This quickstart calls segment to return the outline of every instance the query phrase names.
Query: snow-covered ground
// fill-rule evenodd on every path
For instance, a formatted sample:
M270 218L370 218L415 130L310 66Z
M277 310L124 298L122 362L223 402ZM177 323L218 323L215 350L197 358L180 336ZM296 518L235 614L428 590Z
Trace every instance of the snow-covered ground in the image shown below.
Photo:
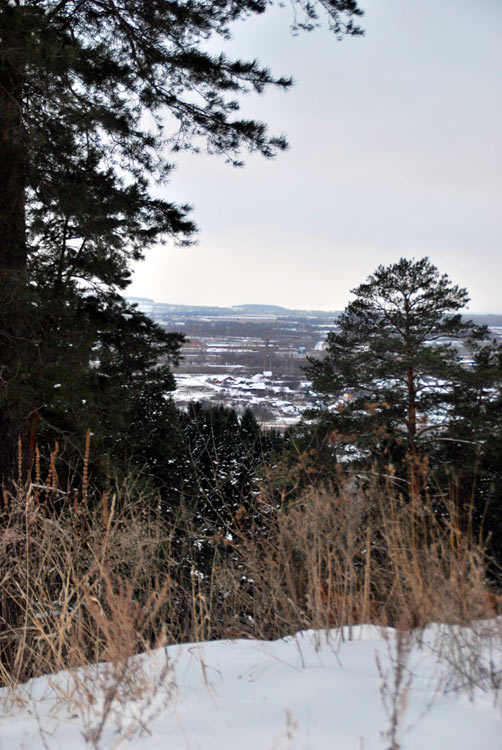
M0 750L75 750L86 747L114 748L127 743L140 750L388 750L500 750L502 744L502 720L500 686L502 673L501 622L478 623L473 631L459 628L448 632L435 625L409 639L368 625L348 631L306 632L274 642L236 640L168 647L131 662L140 671L128 673L122 682L107 673L106 665L75 675L66 673L31 681L21 692L26 706L13 702L6 690L0 691ZM109 715L104 709L102 688L111 700ZM123 702L120 706L115 698L122 694Z
M261 373L249 377L241 376L234 369L232 372L212 374L176 374L176 389L173 394L174 399L181 407L192 401L203 401L215 404L222 403L241 412L248 408L262 407L269 415L269 419L258 420L279 427L287 426L298 421L302 411L307 405L309 382L303 380L298 390L294 391L289 387L281 383L280 379L276 379Z

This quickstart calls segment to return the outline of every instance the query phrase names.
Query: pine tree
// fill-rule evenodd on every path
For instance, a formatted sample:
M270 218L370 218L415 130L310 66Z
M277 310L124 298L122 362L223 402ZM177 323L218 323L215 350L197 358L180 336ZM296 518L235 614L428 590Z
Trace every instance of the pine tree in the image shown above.
M438 441L445 440L450 429L452 441L456 422L473 427L473 416L468 412L476 402L476 381L480 371L465 364L458 346L476 353L478 360L487 362L482 388L488 378L493 384L499 376L486 358L489 344L487 330L463 319L458 311L468 303L468 291L455 285L425 258L418 261L404 259L387 267L381 266L361 285L351 292L356 296L337 321L337 329L328 335L326 355L323 359L310 359L306 372L312 379L313 389L323 396L319 416L339 452L348 451L359 457L378 459L388 463L433 450ZM485 389L487 403L493 403L493 391ZM461 406L463 398L469 405Z
M238 165L244 148L270 157L287 146L284 137L270 136L262 123L236 117L238 95L250 90L261 91L268 86L289 87L290 79L275 76L257 64L207 52L207 39L228 38L230 23L267 10L267 0L171 2L167 0L18 0L0 0L0 347L0 428L2 439L0 474L8 473L17 437L51 425L45 414L58 404L54 418L65 435L75 429L70 422L76 388L97 379L89 369L101 367L94 350L104 351L105 329L116 330L115 299L129 282L131 261L140 259L152 244L172 239L183 244L191 241L196 228L188 215L189 207L155 197L154 184L167 179L173 166L164 156L170 150L206 148ZM317 7L325 10L336 35L361 33L354 22L361 13L354 0L318 0ZM309 28L316 24L316 4L295 0L303 14L296 26ZM163 125L169 114L178 125L175 134L165 133ZM81 390L79 398L91 404L93 397ZM61 382L66 378L72 378L75 388ZM129 335L126 325L119 335ZM160 328L154 335L162 341Z
M459 517L458 521L488 541L489 550L498 562L502 562L502 476L501 467L502 445L502 346L495 340L484 340L474 345L469 365L464 371L462 380L455 386L448 421L443 432L434 441L431 452L431 468L438 484L456 500Z
M418 261L404 259L387 267L380 266L366 282L352 291L355 297L338 320L337 329L328 335L326 357L310 361L307 371L320 398L313 429L315 439L324 447L312 457L320 474L338 459L356 466L361 477L367 471L382 477L384 484L393 474L403 495L424 491L454 500L456 517L449 520L458 528L468 529L486 540L495 559L502 560L502 476L500 470L500 457L502 449L502 345L489 337L488 330L462 318L458 311L468 302L468 291L455 285L425 258Z
M193 468L192 503L197 509L197 515L207 534L210 528L212 534L232 529L237 521L246 517L245 524L256 519L256 497L261 470L267 466L272 456L282 448L282 442L278 433L262 431L250 409L246 409L242 416L238 416L235 410L224 406L205 406L199 402L194 402L182 416L183 429Z

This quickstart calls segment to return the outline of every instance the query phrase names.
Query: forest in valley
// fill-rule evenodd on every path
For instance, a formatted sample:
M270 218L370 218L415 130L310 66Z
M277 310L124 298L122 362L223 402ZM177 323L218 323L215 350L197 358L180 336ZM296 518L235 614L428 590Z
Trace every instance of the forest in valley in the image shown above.
M502 344L464 313L470 293L427 257L404 257L363 277L327 339L323 355L306 358L303 371L314 395L300 419L283 431L262 428L252 410L193 402L181 408L172 397L185 334L165 330L125 297L134 264L161 242L189 247L197 233L189 206L159 198L153 187L169 178L177 152L204 149L238 166L249 151L270 159L288 147L284 136L271 134L264 123L240 117L238 101L245 92L290 87L291 79L275 76L255 60L234 59L208 51L207 39L226 39L229 24L266 11L267 0L169 2L165 0L0 0L0 555L0 686L13 687L32 677L110 659L126 659L153 646L228 638L277 638L304 629L371 623L411 630L435 622L463 625L501 612L502 514ZM338 38L362 35L363 16L356 0L294 0L294 32L311 31L322 19ZM176 121L175 133L165 133L166 112Z

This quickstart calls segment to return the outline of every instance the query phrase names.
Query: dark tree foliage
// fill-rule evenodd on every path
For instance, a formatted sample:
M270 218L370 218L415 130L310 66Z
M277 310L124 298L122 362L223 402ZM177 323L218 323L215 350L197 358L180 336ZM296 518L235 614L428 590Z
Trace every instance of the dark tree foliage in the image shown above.
M432 467L442 486L455 497L464 522L489 541L489 548L498 562L502 564L502 472L501 468L502 446L502 346L495 341L484 341L475 346L469 366L465 371L463 380L455 387L450 417L443 434L439 435L432 446L431 455Z
M67 473L81 464L86 431L92 429L92 465L95 475L102 474L106 467L113 466L120 475L132 468L141 468L154 475L159 462L158 450L167 455L178 445L175 412L168 396L175 386L171 369L178 361L181 335L166 332L125 302L120 295L107 291L104 295L97 291L69 295L63 304L33 294L32 303L36 312L33 338L17 358L21 368L18 377L13 377L0 392L2 415L10 419L23 442L26 460L25 472L33 464L35 445L41 451L43 465L57 441L59 448L59 459L67 468ZM3 467L7 476L11 468L12 452L7 452L4 444ZM60 478L64 483L64 471Z
M239 118L237 97L249 90L261 92L268 86L290 87L291 79L274 76L255 61L234 60L207 50L207 40L228 38L230 23L267 10L268 0L189 0L0 0L0 430L2 438L0 474L8 474L17 437L50 434L75 438L82 424L89 423L106 445L114 419L126 426L132 402L145 404L146 393L161 392L164 375L139 343L142 333L167 365L176 357L178 339L167 337L132 309L126 322L116 295L129 284L131 261L140 259L151 245L171 239L184 245L192 240L196 228L188 216L189 207L157 197L155 183L166 181L172 168L168 152L202 147L239 165L242 150L257 151L269 158L287 146L284 137L270 135L263 123ZM337 36L361 33L355 22L361 13L354 0L296 0L296 28L312 28L322 10ZM137 346L143 354L135 359L126 353ZM107 376L119 389L104 386ZM84 389L99 384L95 394ZM140 392L131 396L136 383ZM96 423L103 417L103 429Z
M485 341L487 330L465 321L458 312L468 301L467 291L456 286L425 258L418 261L402 259L397 263L387 267L380 266L367 282L351 291L356 296L337 321L337 329L328 334L326 356L321 359L310 359L306 371L312 379L313 389L323 396L325 405L332 404L330 421L335 441L339 431L342 442L350 437L349 443L357 445L360 450L381 452L391 461L394 454L416 452L421 444L428 443L444 431L444 423L449 420L456 392L468 375L457 344L470 348L476 340Z
M239 544L240 535L255 534L262 527L265 519L260 499L260 490L269 469L279 458L282 447L282 437L278 432L261 429L249 408L240 417L234 409L223 406L205 405L199 402L193 402L186 411L180 413L185 446L189 456L190 470L185 479L183 501L200 541L195 555L199 571L210 574L215 552L226 556L235 554L234 544Z
M487 329L464 320L458 311L468 303L468 291L455 285L425 258L419 261L403 259L387 267L380 266L366 282L352 291L355 297L338 320L336 329L328 335L326 356L320 359L310 359L306 371L320 397L319 408L309 416L316 416L314 431L331 444L332 462L338 458L384 473L390 470L403 479L410 476L410 467L426 464L434 479L436 489L445 494L454 492L463 520L480 528L489 501L489 532L501 536L500 512L501 492L500 454L502 423L502 346L489 338Z
M303 420L289 427L284 431L281 459L274 477L274 486L281 494L284 500L293 500L302 494L308 488L316 488L322 485L331 486L337 483L340 473L331 438L332 424L325 426L322 419L322 415L316 412L317 420L314 428L312 424Z
M183 430L193 469L193 480L192 495L201 525L201 531L208 535L228 531L237 526L242 529L257 519L256 499L259 494L261 469L269 466L282 447L282 438L274 431L262 431L251 410L247 409L240 418L235 410L224 406L205 406L199 402L194 402L182 416Z

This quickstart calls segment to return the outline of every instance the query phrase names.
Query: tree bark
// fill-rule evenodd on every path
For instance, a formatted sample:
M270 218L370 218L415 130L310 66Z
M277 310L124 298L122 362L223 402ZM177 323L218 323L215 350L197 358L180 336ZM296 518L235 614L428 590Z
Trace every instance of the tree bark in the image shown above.
M23 411L16 384L26 371L27 359L24 355L28 339L27 264L27 252L25 222L25 199L27 176L27 157L23 115L26 63L26 35L24 31L24 6L12 6L0 0L0 482L10 476L16 453L16 444L20 429L20 416Z
M24 43L22 31L22 8L7 7L2 3L1 13L2 19L0 45L0 273L3 278L14 276L20 281L25 273L27 259L25 231L26 146L23 129L24 62L23 57Z
M416 396L414 372L412 367L410 366L407 371L407 425L408 439L411 449L414 445L416 436Z

